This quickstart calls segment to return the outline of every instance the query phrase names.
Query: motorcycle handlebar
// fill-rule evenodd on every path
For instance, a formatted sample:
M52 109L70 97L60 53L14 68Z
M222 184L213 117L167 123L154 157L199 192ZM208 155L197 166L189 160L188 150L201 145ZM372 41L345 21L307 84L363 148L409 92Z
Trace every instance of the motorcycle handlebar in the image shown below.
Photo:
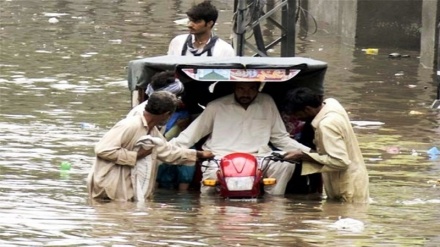
M266 173L269 168L270 164L271 165L270 161L281 162L286 162L297 163L292 161L288 161L284 159L284 155L278 152L273 152L269 155L265 156L256 156L256 157L260 164L259 163L260 169L264 172L262 173ZM207 159L201 160L203 161L201 165L203 167L207 170L210 166L210 161L214 161L214 163L218 166L216 167L220 167L221 157L215 156L215 157ZM209 162L204 164L203 165L204 161L208 161Z
M286 161L288 160L284 160L284 155L278 152L273 152L269 155L265 156L255 156L257 159L262 161L264 160L281 161ZM212 157L214 158L201 159L200 161L204 162L205 161L214 161L217 163L221 161L222 157L216 156Z

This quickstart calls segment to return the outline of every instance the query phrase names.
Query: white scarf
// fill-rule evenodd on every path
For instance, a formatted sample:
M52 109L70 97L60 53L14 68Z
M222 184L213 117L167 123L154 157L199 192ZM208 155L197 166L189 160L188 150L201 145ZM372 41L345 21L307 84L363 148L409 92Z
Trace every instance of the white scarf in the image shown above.
M151 94L157 91L167 91L172 93L176 95L183 93L184 89L184 86L182 82L181 83L179 79L177 79L173 82L175 83L168 84L167 86L154 90L150 83L149 83L145 92L148 96L151 96Z

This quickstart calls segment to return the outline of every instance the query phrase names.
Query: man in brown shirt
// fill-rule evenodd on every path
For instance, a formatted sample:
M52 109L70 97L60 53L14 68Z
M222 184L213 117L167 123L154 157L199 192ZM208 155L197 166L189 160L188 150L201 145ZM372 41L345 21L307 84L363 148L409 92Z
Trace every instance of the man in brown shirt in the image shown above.
M314 142L316 146L316 152L294 151L287 152L284 159L291 160L303 160L303 175L308 175L304 173L321 172L323 177L325 191L329 199L334 199L346 202L364 203L369 202L369 180L367 171L361 151L355 134L350 122L347 112L337 100L330 98L323 101L321 97L315 94L309 88L299 88L287 94L286 110L298 118L305 121L310 121L315 131L315 135Z
M96 199L107 199L121 201L134 200L134 194L131 176L132 168L136 165L137 161L151 154L151 159L153 166L151 177L148 181L151 193L156 179L158 160L174 164L186 164L193 165L197 158L209 158L214 157L210 151L198 151L191 149L186 149L177 147L167 142L156 126L160 126L166 123L170 115L175 111L177 102L175 95L166 91L154 92L150 97L142 115L137 115L132 117L128 117L118 122L113 128L108 131L95 147L96 158L88 177L87 182L90 197ZM139 139L147 135L160 140L155 147L146 150L142 148L135 152L135 146Z

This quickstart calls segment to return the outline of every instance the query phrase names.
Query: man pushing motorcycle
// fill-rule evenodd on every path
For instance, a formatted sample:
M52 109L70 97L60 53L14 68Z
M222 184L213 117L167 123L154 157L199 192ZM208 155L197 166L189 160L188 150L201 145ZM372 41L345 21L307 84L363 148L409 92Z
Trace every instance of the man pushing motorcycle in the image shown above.
M181 147L191 147L205 136L209 136L202 147L205 150L210 150L215 156L222 157L231 153L237 152L248 153L257 156L266 156L272 153L272 149L269 144L282 151L288 151L298 149L306 152L310 152L310 148L299 143L290 137L287 131L274 101L268 94L258 92L261 84L258 82L236 82L233 87L233 93L217 99L210 102L200 116L193 121L179 136L171 140L172 143ZM267 169L266 177L276 178L276 185L265 187L265 192L271 195L284 195L287 184L291 177L295 169L295 163L273 161ZM218 169L218 165L213 162L205 161L210 164L204 164L203 175L202 181L208 179L216 179L216 173ZM201 190L201 194L210 194L215 192L215 188L202 185Z

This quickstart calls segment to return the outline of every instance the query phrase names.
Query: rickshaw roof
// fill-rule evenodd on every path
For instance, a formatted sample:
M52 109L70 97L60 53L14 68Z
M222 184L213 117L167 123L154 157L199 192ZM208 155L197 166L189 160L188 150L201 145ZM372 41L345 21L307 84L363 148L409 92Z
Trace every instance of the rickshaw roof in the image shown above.
M324 95L324 78L327 67L326 63L321 61L308 58L298 57L230 57L226 58L214 57L170 56L159 56L135 60L129 62L128 71L128 87L132 91L145 89L150 81L152 76L159 72L170 70L174 71L176 75L184 85L185 88L182 100L189 111L195 113L200 112L200 105L205 106L213 100L232 93L234 84L230 81L240 82L241 81L256 81L265 82L260 86L261 92L269 94L281 109L286 92L297 87L307 87L319 94Z
M128 65L128 87L131 92L140 88L146 88L152 76L158 72L167 70L171 70L175 71L183 82L195 81L199 78L188 78L187 73L185 77L184 70L190 68L197 70L205 68L218 69L237 69L241 70L260 69L294 69L299 71L294 77L288 80L294 82L296 86L306 86L311 88L318 92L323 93L323 84L324 76L327 66L325 62L309 58L299 57L231 57L205 57L183 56L173 56L168 55L164 56L159 56L140 59L130 61ZM222 78L221 81L229 81L231 80Z

